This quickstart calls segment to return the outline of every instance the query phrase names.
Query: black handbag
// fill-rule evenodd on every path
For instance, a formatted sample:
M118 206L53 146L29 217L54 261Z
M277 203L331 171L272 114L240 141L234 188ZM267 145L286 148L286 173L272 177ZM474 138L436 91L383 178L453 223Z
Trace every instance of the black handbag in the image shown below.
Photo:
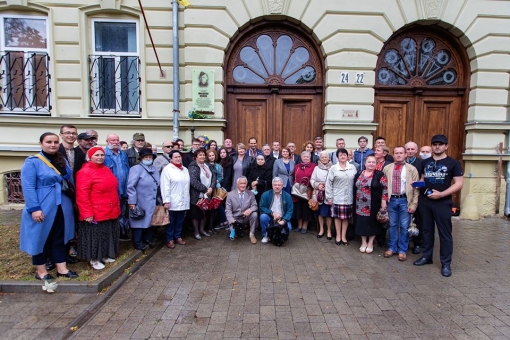
M67 179L63 178L62 184L61 186L63 195L64 194L74 200L76 196L76 193L74 185Z
M129 215L130 219L137 220L139 220L145 217L145 211L137 205L135 205L134 209L130 209L129 211Z

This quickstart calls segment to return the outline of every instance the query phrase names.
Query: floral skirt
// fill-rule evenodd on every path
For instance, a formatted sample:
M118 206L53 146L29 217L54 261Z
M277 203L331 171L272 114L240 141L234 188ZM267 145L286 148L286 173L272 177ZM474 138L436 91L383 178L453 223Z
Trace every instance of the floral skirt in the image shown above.
M116 258L119 250L119 243L120 229L118 219L111 219L113 220L102 221L95 224L84 221L79 223L78 234L78 257L84 260L100 260L107 257L112 258Z

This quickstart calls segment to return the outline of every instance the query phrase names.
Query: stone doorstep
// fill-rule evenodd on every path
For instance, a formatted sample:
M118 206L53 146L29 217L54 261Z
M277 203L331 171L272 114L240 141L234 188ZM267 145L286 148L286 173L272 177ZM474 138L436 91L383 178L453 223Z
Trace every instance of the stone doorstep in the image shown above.
M58 287L55 293L74 293L83 294L98 293L109 286L123 275L127 276L131 274L125 273L125 269L126 269L133 264L137 268L143 264L155 254L162 246L156 246L148 251L146 258L142 261L135 263L143 254L143 252L138 250L134 252L127 258L100 278L94 281L71 281L73 280L58 281ZM42 281L33 282L35 281L0 281L0 292L5 293L36 293L43 292L42 287Z

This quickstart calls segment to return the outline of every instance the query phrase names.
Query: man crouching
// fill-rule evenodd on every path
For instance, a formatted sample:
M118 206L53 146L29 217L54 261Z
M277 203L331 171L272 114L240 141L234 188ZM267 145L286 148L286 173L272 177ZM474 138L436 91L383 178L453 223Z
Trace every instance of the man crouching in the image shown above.
M290 194L282 190L283 188L283 180L276 176L272 181L272 190L269 190L263 193L260 202L260 222L263 238L261 242L263 244L267 244L269 240L266 231L269 224L273 220L284 226L286 223L290 231L291 227L289 222L293 213L293 202Z
M256 244L257 240L254 234L257 223L257 214L258 206L254 194L250 191L246 189L248 181L245 176L242 176L237 179L237 190L234 190L228 193L226 200L226 206L225 211L227 220L230 225L230 237L233 241L235 237L235 231L232 225L236 222L243 224L250 223L250 232L249 236L252 244Z

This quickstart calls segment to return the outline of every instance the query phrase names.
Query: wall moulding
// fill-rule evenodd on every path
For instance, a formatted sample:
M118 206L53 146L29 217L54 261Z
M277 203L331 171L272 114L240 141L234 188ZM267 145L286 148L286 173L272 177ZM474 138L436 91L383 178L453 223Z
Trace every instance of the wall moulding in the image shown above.
M120 0L101 0L100 4L102 9L119 10L120 8Z
M27 7L28 5L28 0L6 0L7 5L10 6L20 6Z

